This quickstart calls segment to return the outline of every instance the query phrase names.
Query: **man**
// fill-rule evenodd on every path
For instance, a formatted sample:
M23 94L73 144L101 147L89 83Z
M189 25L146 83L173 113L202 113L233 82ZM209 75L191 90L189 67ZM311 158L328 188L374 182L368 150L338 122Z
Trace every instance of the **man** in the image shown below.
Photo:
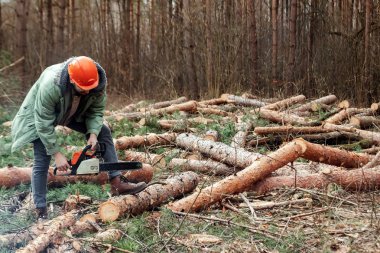
M87 139L87 144L94 148L98 141L106 144L106 151L103 158L105 162L114 162L118 161L110 130L107 126L103 125L103 117L106 101L106 87L107 81L105 72L101 66L88 57L82 56L70 58L65 62L48 67L34 84L28 93L12 123L12 152L29 143L33 142L34 154L34 160L31 185L38 218L47 218L46 197L48 168L53 155L58 170L66 170L70 167L66 158L59 150L54 126L62 125L85 134ZM144 189L147 185L143 182L136 184L121 181L120 171L111 171L109 175L112 195L125 194L134 194Z

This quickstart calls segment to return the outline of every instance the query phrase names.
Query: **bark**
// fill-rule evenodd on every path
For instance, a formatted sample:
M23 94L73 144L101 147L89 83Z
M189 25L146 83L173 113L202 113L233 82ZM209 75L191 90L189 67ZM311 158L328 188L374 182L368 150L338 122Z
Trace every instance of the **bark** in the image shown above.
M66 212L76 209L80 206L84 204L90 204L92 201L91 197L90 197L83 195L69 195L69 197L65 200L63 208L65 211Z
M350 124L357 126L358 126L361 128L365 128L376 127L380 126L380 119L372 116L352 116L350 120Z
M157 109L170 106L172 105L179 104L186 102L188 100L187 98L183 96L173 100L158 102L153 104L148 107L150 108Z
M159 206L168 201L169 199L181 197L185 194L194 190L198 183L198 177L196 173L192 172L186 172L177 176L167 179L164 184L156 184L150 186L143 191L135 195L126 195L112 198L109 200L101 204L98 211L100 219L103 221L113 221L126 214L136 215Z
M346 190L355 191L362 191L375 190L380 187L380 167L376 167L371 169L361 169L361 168L348 171L338 169L328 170L324 173L314 174L303 176L293 177L295 176L287 176L269 177L253 185L250 190L254 191L258 194L264 194L275 189L287 187L292 188L292 187L309 188L318 188L320 189L325 188L332 183L339 185Z
M143 146L162 145L166 145L170 144L174 142L177 134L173 133L155 134L152 133L144 136L138 135L130 137L125 136L117 139L115 142L115 148L118 150L122 150L130 148L142 147Z
M293 82L295 77L295 68L296 54L295 55L296 48L296 38L297 34L296 30L297 16L297 0L291 0L290 20L289 23L289 55L288 59L287 76L287 81L289 82Z
M277 19L278 7L278 0L272 0L271 13L272 33L272 79L273 81L277 80L277 55L278 31Z
M149 183L152 180L154 172L154 168L149 164L143 164L143 166L141 169L135 170L131 170L123 172L122 172L124 177L126 177L128 182L136 183L141 182Z
M259 135L278 134L307 134L320 133L333 132L333 130L327 129L322 128L321 126L311 127L304 127L284 126L277 126L273 127L255 127L254 132L255 133Z
M10 188L22 184L28 184L31 180L32 168L28 167L25 168L9 167L0 169L0 187ZM66 176L54 175L53 170L54 169L50 169L48 176L48 185L53 187L57 186L61 186L70 183L74 183L79 181L86 182L92 182L98 184L105 184L108 180L108 175L105 173L100 173L99 175L89 176Z
M246 140L248 133L252 127L253 126L251 123L241 122L236 125L237 132L234 136L231 142L231 147L235 147L244 148L246 143Z
M239 105L245 106L260 107L267 105L267 103L265 103L256 99L251 99L233 95L229 94L223 94L221 97L221 98L226 100L227 102L232 103Z
M249 22L249 32L248 30L249 35L250 53L251 65L252 67L250 71L251 73L251 90L257 90L258 86L258 71L259 73L258 64L258 52L257 31L256 16L256 12L255 1L248 1L247 6L248 4Z
M340 125L336 125L328 123L323 124L323 128L330 129L336 131L343 131L352 133L361 138L366 139L375 143L376 144L380 144L380 133L376 132L369 131L365 130L357 129L355 127Z
M230 165L235 166L242 168L249 166L252 162L256 160L262 156L261 154L249 152L244 149L240 148L235 148L227 145L223 143L204 140L198 137L191 134L184 133L179 135L176 139L177 145L185 149L196 151L206 154L213 159Z
M333 124L338 124L348 119L352 116L361 113L359 114L363 113L369 115L373 113L373 111L369 108L347 108L349 109L342 110L338 113L332 116L325 120L325 122Z
M193 112L197 110L197 102L192 100L184 103L173 105L163 108L157 109L153 109L146 112L124 113L120 113L112 115L107 117L113 117L118 120L125 119L134 120L148 117L153 116L160 116L164 114L171 114L177 111L184 111Z
M311 110L313 105L316 104L327 104L325 105L331 104L337 101L337 97L334 95L328 95L315 100L311 101L292 110L292 112L298 112Z
M174 169L177 168L181 168L182 171L192 171L206 174L210 175L221 176L231 175L234 171L233 169L222 163L217 162L210 159L208 160L195 160L187 159L173 158L168 165L168 168Z
M125 151L125 160L130 161L138 161L144 163L146 163L158 168L163 169L166 165L165 156L146 152L140 152L128 150L129 151Z
M236 173L201 190L168 205L168 208L174 211L194 212L205 209L211 205L220 201L226 196L240 193L247 190L255 183L263 179L279 168L280 168L298 158L299 156L306 148L302 141L297 141L297 140L287 144L278 150L267 155L254 162L249 166L243 170Z
M21 253L42 252L54 239L54 237L58 236L62 233L60 231L65 228L72 226L75 222L75 212L73 211L60 216L56 218L52 220L52 221L43 233L31 241L24 247L16 251L17 253Z
M282 100L278 101L274 103L261 107L263 109L271 110L275 110L280 111L278 110L283 110L293 105L304 101L307 98L303 95L300 95L292 97Z
M303 125L307 126L308 125L313 125L314 123L309 121L306 119L302 117L292 114L270 110L260 108L260 109L256 110L252 110L251 113L258 113L260 117L268 120L282 124Z

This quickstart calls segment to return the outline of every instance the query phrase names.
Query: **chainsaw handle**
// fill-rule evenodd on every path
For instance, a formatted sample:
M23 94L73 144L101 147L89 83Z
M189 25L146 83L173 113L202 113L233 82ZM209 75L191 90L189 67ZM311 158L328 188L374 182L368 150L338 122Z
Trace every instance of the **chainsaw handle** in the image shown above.
M58 169L55 165L54 163L53 170L54 168L53 173L55 177L57 175L57 171ZM67 161L70 166L72 166L71 160L69 160Z

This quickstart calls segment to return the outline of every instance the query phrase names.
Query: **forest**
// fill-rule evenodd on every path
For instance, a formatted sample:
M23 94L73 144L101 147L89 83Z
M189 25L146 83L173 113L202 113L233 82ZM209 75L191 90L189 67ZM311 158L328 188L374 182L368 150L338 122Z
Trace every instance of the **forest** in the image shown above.
M3 68L17 61L15 66L1 71L3 82L2 96L18 94L23 95L47 66L63 61L72 56L85 55L90 56L105 67L109 81L109 92L129 97L154 98L185 96L196 99L201 97L210 98L226 93L249 91L257 95L266 97L277 96L284 97L296 94L303 94L309 97L316 97L320 95L334 94L342 98L352 99L356 104L367 105L378 100L378 91L380 60L379 2L375 0L267 0L260 1L240 0L215 1L211 0L147 0L143 1L137 0L10 0L1 2L0 17L0 63Z

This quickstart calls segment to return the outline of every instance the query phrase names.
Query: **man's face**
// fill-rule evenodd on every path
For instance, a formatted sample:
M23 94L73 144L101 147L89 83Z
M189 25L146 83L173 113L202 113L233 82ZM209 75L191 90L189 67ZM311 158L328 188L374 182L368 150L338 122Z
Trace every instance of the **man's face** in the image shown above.
M84 90L78 87L77 85L73 84L74 87L76 91L77 92L81 95L87 95L89 92L89 90Z

